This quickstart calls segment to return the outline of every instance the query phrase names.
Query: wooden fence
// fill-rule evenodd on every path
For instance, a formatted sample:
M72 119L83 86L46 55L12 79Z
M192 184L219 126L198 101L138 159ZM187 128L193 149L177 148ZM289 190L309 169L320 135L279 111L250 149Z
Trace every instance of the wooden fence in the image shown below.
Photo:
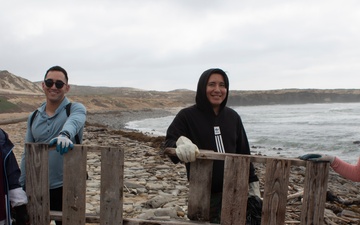
M49 224L51 219L59 219L63 221L63 224L85 224L85 222L100 222L99 218L102 218L101 224L122 224L123 202L123 186L124 154L122 150L117 148L84 146L76 145L73 150L64 155L63 198L63 209L62 213L52 212L50 215L49 194L48 163L48 144L26 144L26 191L29 198L29 202L28 207L31 223L36 225ZM100 193L101 197L100 204L100 216L86 216L85 212L86 200L86 174L87 152L96 151L101 153L101 184Z
M284 224L285 220L288 187L290 170L290 166L305 166L306 170L304 186L304 191L300 225L314 225L323 224L329 166L329 163L317 163L307 162L295 159L275 158L259 156L249 156L230 154L220 154L208 151L202 151L195 162L191 164L191 176L189 186L188 216L192 221L161 221L123 218L123 197L124 153L122 148L76 145L74 149L64 154L63 211L59 212L50 211L49 201L48 168L48 144L26 143L26 184L29 200L28 207L31 223L36 225L49 224L51 219L62 220L64 225L76 225L88 223L137 225L181 225L208 224L209 215L211 178L213 160L225 160L223 201L222 206L221 224L226 225L245 224L248 187L248 179L241 179L248 176L250 162L262 163L266 164L262 217L262 224L271 225L277 225ZM100 215L86 215L86 165L88 152L96 152L101 153ZM166 149L164 154L175 155L174 149ZM204 221L194 221L199 219Z

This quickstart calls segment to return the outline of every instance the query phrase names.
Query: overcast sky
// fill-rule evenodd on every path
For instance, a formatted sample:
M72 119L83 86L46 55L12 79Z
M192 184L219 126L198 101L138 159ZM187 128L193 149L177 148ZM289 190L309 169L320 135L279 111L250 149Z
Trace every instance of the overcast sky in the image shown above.
M128 87L164 91L183 88L195 90L199 76L207 68L220 67L228 73L230 81L230 90L264 90L290 88L360 88L360 0L325 0L321 1L293 0L276 1L272 0L231 1L221 0L105 0L101 1L89 0L54 1L24 0L16 1L0 0L0 70L5 70L32 81L42 80L46 70L53 65L60 65L68 71L70 84L97 86Z

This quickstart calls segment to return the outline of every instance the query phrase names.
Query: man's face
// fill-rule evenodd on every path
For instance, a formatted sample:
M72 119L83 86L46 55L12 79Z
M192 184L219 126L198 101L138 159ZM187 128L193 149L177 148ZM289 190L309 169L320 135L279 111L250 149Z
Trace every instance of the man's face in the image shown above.
M42 81L42 87L46 96L47 101L54 102L52 103L57 103L62 101L66 93L69 91L70 87L67 83L66 80L65 76L62 72L58 71L49 71L45 79L46 80L52 80L54 84L50 87L49 87L45 84L45 80L43 83ZM64 83L64 84L61 88L57 88L55 82L60 83ZM50 83L52 82L47 82Z
M206 94L207 98L213 107L215 109L219 109L221 104L224 100L226 97L227 91L224 80L223 76L220 74L215 73L210 76L207 83L206 90Z

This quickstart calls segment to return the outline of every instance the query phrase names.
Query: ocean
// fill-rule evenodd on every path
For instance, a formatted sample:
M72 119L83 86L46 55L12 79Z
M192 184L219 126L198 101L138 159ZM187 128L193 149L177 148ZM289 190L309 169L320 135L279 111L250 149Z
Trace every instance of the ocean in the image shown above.
M329 154L338 156L342 159L351 163L356 163L360 155L360 144L356 144L360 139L360 103L328 103L324 104L309 104L287 105L246 106L232 107L241 116L248 138L252 153L261 153L262 155L284 157L296 157L308 153L316 153ZM175 116L166 116L166 117L143 119L145 120L132 121L126 124L125 128L136 130L153 135L161 136L165 136L167 128Z

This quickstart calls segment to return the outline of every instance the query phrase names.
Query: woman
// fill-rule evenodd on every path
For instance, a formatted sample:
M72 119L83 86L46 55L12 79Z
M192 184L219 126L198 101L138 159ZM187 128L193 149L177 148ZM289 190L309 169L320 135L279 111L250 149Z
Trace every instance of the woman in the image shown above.
M226 73L220 69L216 68L205 70L199 79L196 94L196 104L192 106L180 110L167 130L165 147L171 147L176 148L177 157L170 158L175 164L180 161L185 163L188 177L189 177L190 163L196 160L196 156L200 149L204 149L213 150L220 153L250 154L250 150L248 140L240 117L236 111L226 106L229 89L229 82ZM220 223L221 206L224 169L224 161L215 160L213 166L212 186L211 191L210 222L215 223ZM253 165L251 164L249 177L244 179L249 179L249 196L256 196L260 198L259 181L255 173Z

